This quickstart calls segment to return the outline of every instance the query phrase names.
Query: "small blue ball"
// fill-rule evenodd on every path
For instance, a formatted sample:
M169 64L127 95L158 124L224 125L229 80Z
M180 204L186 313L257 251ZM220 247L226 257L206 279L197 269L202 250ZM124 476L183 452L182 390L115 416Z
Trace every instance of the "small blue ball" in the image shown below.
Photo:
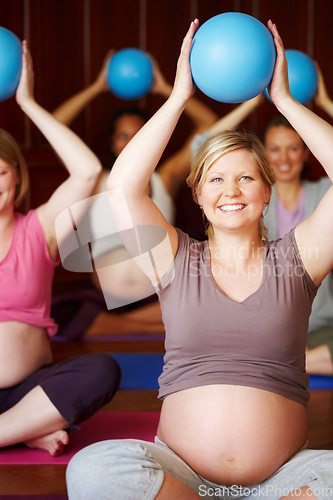
M119 51L110 59L107 70L107 81L110 91L118 97L123 99L130 100L141 98L149 92L152 86L154 79L152 62L146 53L136 48L127 48Z
M292 49L286 49L285 53L288 64L288 77L290 90L293 97L302 104L307 104L315 95L317 90L318 78L316 67L312 59L306 54L300 51ZM272 102L267 90L266 91L266 95Z
M276 52L273 38L269 30L259 21L251 16L242 13L228 12L216 16L210 19L199 28L194 37L191 48L190 61L193 79L198 88L206 95L217 101L228 103L237 103L246 101L260 94L269 84L273 74L276 56Z
M0 27L0 101L3 101L15 94L20 78L22 66L22 49L21 42L17 36L7 29L3 27Z
M317 88L318 78L316 67L312 59L306 54L298 50L288 49L286 52L286 56L288 63L288 76L291 93L296 100L303 104L305 104L311 100L315 96Z

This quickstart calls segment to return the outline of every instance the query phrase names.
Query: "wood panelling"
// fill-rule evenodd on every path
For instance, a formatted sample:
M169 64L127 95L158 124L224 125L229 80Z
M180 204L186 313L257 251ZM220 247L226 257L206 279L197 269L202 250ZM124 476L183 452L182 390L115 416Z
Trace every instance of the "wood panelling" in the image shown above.
M87 85L94 79L108 50L132 46L148 50L158 61L169 82L173 80L181 41L192 18L197 16L202 23L221 12L238 11L253 15L264 23L271 17L277 24L287 48L293 48L307 52L317 60L322 68L328 88L333 88L333 73L330 60L333 44L333 3L329 0L280 0L276 3L259 0L168 0L58 0L0 0L0 24L16 33L19 38L27 37L33 55L36 83L36 99L48 109L52 110L67 98ZM94 101L73 125L74 130L81 135L93 149L99 152L107 149L106 130L109 117L114 110L130 103L113 97L110 93L106 93ZM45 141L36 129L28 126L13 97L1 104L0 125L9 129L26 149L33 150L45 148ZM275 112L273 104L267 103L258 112L260 118L251 121L261 133L267 120ZM146 107L153 113L162 102L157 96L149 96L132 104ZM207 98L198 91L198 95L222 115L229 110L231 105L219 103ZM183 135L179 133L172 139L178 147Z

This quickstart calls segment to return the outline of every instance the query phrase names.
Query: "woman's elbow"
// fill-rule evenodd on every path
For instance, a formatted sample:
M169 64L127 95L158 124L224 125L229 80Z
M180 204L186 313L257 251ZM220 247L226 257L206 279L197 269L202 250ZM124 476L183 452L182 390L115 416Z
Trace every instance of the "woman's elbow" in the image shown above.
M97 159L92 162L89 165L87 169L85 169L85 180L88 182L98 182L99 179L102 173L103 169L101 162Z

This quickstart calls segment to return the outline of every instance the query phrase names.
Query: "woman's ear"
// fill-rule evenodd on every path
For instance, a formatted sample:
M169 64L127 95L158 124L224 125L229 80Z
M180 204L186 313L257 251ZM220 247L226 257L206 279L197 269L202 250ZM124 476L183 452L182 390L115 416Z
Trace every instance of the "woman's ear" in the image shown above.
M201 190L202 189L198 188L198 183L196 183L195 186L195 191L194 189L195 197L196 201L199 206L202 207L201 198Z
M268 204L270 200L272 191L272 189L271 185L266 185L265 188L265 193L264 198L265 204Z

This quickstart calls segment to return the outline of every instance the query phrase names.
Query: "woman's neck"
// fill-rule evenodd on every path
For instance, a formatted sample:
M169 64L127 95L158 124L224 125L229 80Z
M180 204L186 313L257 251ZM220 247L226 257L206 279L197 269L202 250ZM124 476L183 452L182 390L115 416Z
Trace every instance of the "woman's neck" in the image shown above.
M236 263L246 265L246 263L251 262L259 256L265 243L260 239L257 228L252 234L248 232L239 234L215 232L213 237L209 241L209 246L212 258L215 260L224 261L228 263Z
M13 228L15 224L15 213L13 208L9 209L4 212L1 212L0 217L0 238L5 237L5 235L12 231Z

